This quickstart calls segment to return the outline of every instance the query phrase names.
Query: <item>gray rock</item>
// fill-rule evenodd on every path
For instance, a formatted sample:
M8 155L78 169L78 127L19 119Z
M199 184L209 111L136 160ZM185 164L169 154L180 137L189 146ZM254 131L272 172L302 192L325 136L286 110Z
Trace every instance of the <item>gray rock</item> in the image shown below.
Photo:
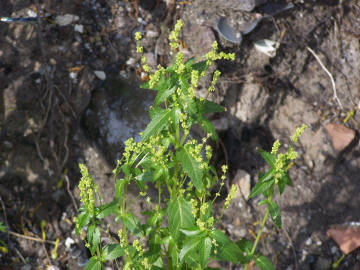
M246 199L247 199L250 193L251 184L250 181L250 173L249 175L246 171L239 169L236 174L232 182L232 183L236 185L237 189L236 197L244 196L245 198Z

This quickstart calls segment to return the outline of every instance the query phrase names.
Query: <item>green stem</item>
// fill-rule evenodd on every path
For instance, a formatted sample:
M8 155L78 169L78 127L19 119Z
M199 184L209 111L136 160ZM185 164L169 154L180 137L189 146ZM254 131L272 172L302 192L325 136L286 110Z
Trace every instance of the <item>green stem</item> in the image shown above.
M258 243L262 234L263 228L265 227L265 223L266 223L269 212L269 206L266 210L265 214L262 221L260 228L258 232L254 243L252 249L250 253L250 255L252 258L254 254ZM247 270L250 264L249 262L245 267L245 269L243 270Z

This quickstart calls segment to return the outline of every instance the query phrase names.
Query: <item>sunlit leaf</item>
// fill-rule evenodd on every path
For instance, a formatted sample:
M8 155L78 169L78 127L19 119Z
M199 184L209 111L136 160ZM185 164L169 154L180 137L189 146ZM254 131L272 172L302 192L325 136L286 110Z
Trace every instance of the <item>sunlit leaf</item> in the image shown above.
M200 164L193 157L188 151L186 148L182 147L176 152L176 158L178 159L184 170L187 173L195 187L200 191L202 187L202 179L203 173L201 169L200 168Z

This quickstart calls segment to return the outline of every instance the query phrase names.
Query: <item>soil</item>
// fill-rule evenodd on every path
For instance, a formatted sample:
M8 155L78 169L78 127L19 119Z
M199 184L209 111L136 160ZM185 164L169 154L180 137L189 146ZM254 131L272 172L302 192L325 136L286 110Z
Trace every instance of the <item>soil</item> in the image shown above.
M67 0L59 1L1 0L0 5L0 16L13 17L32 17L38 9L45 16L39 22L19 23L0 23L0 221L8 227L10 233L0 233L0 240L5 242L9 253L0 253L0 269L83 269L89 257L81 241L74 233L73 219L79 206L78 186L79 176L78 162L87 163L107 201L113 197L112 170L123 149L123 141L144 129L148 120L147 109L153 98L152 93L138 87L145 78L140 68L133 35L137 30L144 33L143 45L150 66L165 65L172 60L165 37L180 17L184 23L182 35L184 55L199 57L210 50L212 42L217 40L221 50L237 54L234 62L217 62L217 68L223 73L212 99L228 108L226 113L211 116L224 147L214 145L216 164L228 163L230 169L227 186L236 183L241 189L225 215L220 227L235 240L244 237L252 240L264 212L257 199L247 200L245 195L249 187L255 185L258 173L267 168L256 149L270 150L275 138L288 144L289 136L305 122L309 127L300 139L299 156L290 171L294 186L275 198L282 210L283 228L277 230L272 222L268 222L258 250L275 262L276 269L328 269L342 254L335 242L327 237L326 232L332 225L360 224L360 149L358 137L360 118L356 112L360 109L360 32L359 28L360 6L359 1L313 1L293 0L294 7L260 22L253 31L243 36L241 44L234 44L226 40L218 32L216 25L218 18L225 15L232 27L248 25L267 10L285 2L275 1L244 1L244 10L233 0L225 4L212 0L176 1L147 0L133 1L99 0ZM331 137L324 127L329 123L338 123L355 131L355 138L343 149L334 149ZM360 251L356 250L344 257L338 269L360 269ZM255 48L254 43L262 39L277 41L276 56L270 57ZM130 190L135 212L141 212L144 203L135 199L136 189ZM198 96L204 96L209 82L207 77L198 89ZM241 266L224 264L217 266L223 269L242 269ZM56 257L51 257L56 239L60 242ZM116 232L117 224L107 219L112 231ZM48 242L37 241L45 235ZM107 269L117 269L110 263Z

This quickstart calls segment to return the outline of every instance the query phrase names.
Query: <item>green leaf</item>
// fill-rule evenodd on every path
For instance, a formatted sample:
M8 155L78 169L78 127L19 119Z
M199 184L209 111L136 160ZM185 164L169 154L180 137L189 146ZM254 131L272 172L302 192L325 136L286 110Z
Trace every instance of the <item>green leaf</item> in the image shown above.
M268 190L269 190L274 183L274 181L269 181L261 182L259 181L254 187L251 192L248 198L252 198Z
M216 132L216 130L213 124L207 119L202 117L200 121L199 122L200 126L204 129L207 134L211 134L211 138L216 142L218 141L218 136Z
M186 229L180 229L181 232L187 236L194 236L199 234L203 232L196 226L193 226L193 227Z
M250 262L252 259L251 250L253 245L252 242L244 238L236 242L236 245L241 249L245 256L244 255L244 260L241 261L242 264L250 263Z
M284 173L280 179L279 178L277 185L279 190L280 196L283 193L286 186L286 185L293 186L293 184L290 178L286 172L284 172Z
M268 204L269 209L269 213L271 217L272 221L273 220L277 227L281 229L282 225L280 209L278 205L274 202L273 201Z
M199 250L200 256L200 260L202 268L204 268L206 265L210 256L212 245L212 240L210 237L206 237L205 240L204 238L200 244Z
M90 216L89 212L85 211L86 212L81 212L77 217L77 223L79 224L79 228L81 229L85 227L87 225L88 225L91 220L91 216ZM79 232L77 228L78 227L74 227L76 228L76 234L79 234Z
M196 63L192 65L192 69L199 71L199 73L203 73L201 72L205 71L206 67L206 61L202 61L197 63Z
M101 262L94 256L92 257L91 257L88 263L84 269L85 270L101 270L102 266Z
M197 249L197 248L204 239L204 237L203 235L199 235L197 236L186 239L189 241L186 241L184 246L183 247L180 251L179 257L180 263L182 262L185 256L189 255L189 253L196 253Z
M106 245L103 249L103 255L106 260L113 260L118 258L124 255L124 249L119 245L121 244L108 244L110 245Z
M174 85L173 87L165 89L159 91L154 101L154 106L158 106L163 102L170 96L175 92L176 88Z
M91 224L88 228L87 234L87 238L89 245L90 243L90 248L89 248L92 255L94 255L97 248L100 242L100 231L99 227L95 224Z
M140 223L137 217L131 213L129 212L126 213L126 214L121 217L122 222L123 222L127 229L129 229L134 235L139 236L143 236L143 232L142 232Z
M101 219L115 212L117 208L118 201L117 199L111 202L101 206L98 208L98 212L96 216L97 218Z
M180 229L184 229L189 228L193 226L195 222L192 212L192 209L190 203L186 201L183 197L175 197L170 200L168 206L168 218L170 233L175 237L173 238L177 239L180 233Z
M119 199L123 196L123 192L125 183L125 180L124 179L120 179L116 181L115 188L115 195L117 199Z
M152 136L158 134L167 124L171 116L172 111L170 110L166 109L157 113L150 122L144 131L142 138L143 141L147 140Z
M185 172L187 173L197 190L201 191L202 185L202 179L203 173L201 169L200 170L200 165L192 156L188 151L186 148L182 147L176 152L176 157L182 166Z
M4 222L0 222L0 232L6 232L7 228L3 223Z
M270 168L274 168L275 166L276 156L272 154L261 149L258 150L258 151L263 158L266 162L267 163L272 167Z
M255 260L255 264L262 270L275 270L275 269L272 263L269 259L264 256L258 256Z
M263 182L268 181L272 179L275 171L274 169L270 169L267 173L263 174L264 173L259 173L259 177L257 178L259 178L258 182Z
M205 114L221 112L224 112L226 108L214 102L210 101L203 99L205 100L200 101L199 111L202 115Z
M227 237L224 233L219 230L215 230L210 233L210 237L216 240L216 241L219 245L219 246L215 248L217 249L217 253L216 258L220 260L226 261L230 261L236 264L244 260L244 256L242 253L241 249Z

